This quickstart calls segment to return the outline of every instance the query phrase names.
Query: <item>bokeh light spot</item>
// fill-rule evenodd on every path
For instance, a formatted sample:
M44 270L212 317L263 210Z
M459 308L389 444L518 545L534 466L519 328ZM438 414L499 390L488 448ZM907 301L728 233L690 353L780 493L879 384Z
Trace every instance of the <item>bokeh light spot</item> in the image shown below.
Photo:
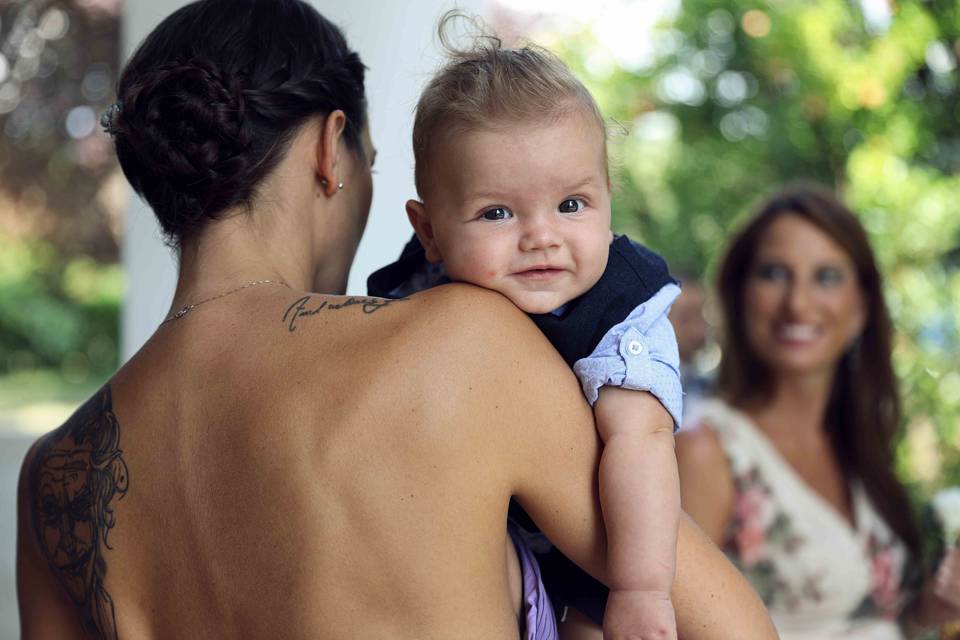
M700 106L706 99L706 90L701 80L685 68L679 67L663 75L658 86L658 93L662 99L668 102L685 104L693 106Z
M884 87L876 80L868 80L861 85L858 97L861 105L869 109L875 109L883 105L886 101L887 97L887 93Z
M632 135L645 142L666 142L676 138L680 131L680 122L673 114L666 111L653 111L643 114L636 119L632 128Z
M37 30L30 30L23 38L18 49L18 52L21 58L35 58L44 50L45 42Z
M768 35L771 30L771 19L765 12L758 10L750 10L743 15L741 23L744 31L748 36L755 38L762 38Z
M102 68L98 68L91 71L84 76L81 86L81 91L85 99L92 102L97 102L104 99L110 92L112 87L112 82L111 77L107 70Z
M61 9L55 7L46 11L41 18L36 32L45 40L57 40L63 38L67 33L69 29L69 16Z
M748 133L748 125L744 116L739 112L732 112L725 115L721 118L719 126L721 134L728 140L735 142L741 141L747 137Z
M15 110L19 103L20 99L20 91L18 86L13 83L7 83L0 87L0 114L6 114Z
M65 124L68 135L75 139L79 139L84 138L93 132L95 128L97 119L94 110L88 106L79 106L70 110L67 116Z
M939 41L933 41L926 46L925 57L925 61L930 70L939 74L947 74L956 69L956 61L953 54L949 48Z
M725 71L718 76L716 84L716 96L719 103L725 106L731 106L736 105L745 100L747 96L749 87L746 79L743 74L735 71Z
M727 36L732 33L735 27L735 22L733 17L730 12L724 9L718 9L711 12L707 18L707 28L714 34L722 36Z

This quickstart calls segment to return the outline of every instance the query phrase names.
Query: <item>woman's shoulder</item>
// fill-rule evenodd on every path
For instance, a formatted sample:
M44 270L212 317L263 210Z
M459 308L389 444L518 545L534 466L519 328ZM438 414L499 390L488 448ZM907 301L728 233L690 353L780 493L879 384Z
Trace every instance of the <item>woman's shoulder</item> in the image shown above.
M676 437L678 459L682 465L694 468L701 472L711 473L722 470L726 471L729 465L725 451L724 443L710 418L711 406L721 401L711 399L703 401L697 412L690 420L686 421Z
M505 297L497 292L467 283L452 282L421 291L405 299L413 302L424 311L441 312L446 316L456 318L458 314L503 314L507 320L512 315L521 318L527 317Z
M461 345L459 350L470 351L474 360L501 359L507 354L513 361L522 354L533 355L552 353L559 366L563 365L562 361L528 316L501 294L469 284L453 283L432 288L408 297L406 330L410 332L414 343L418 342L417 337L434 344Z
M398 362L418 362L417 368L405 370L405 384L412 387L424 382L417 377L428 377L431 385L453 388L468 384L478 391L483 390L504 398L504 404L512 401L511 389L537 382L539 391L528 390L524 406L538 404L541 399L553 399L558 402L572 402L565 396L572 395L575 402L584 402L576 378L557 352L526 314L501 294L469 284L450 283L412 295L401 305L397 305L398 315L395 323L391 325L389 338L391 353Z
M581 480L595 472L597 437L592 414L574 374L528 316L500 294L471 285L449 283L412 296L406 312L418 322L400 337L416 365L404 381L404 388L412 390L426 385L430 386L430 413L456 425L461 438L475 438L474 457L484 451L490 460L498 460L512 477L518 492L534 493L550 482Z
M685 421L684 431L694 434L712 434L720 443L727 445L730 441L739 440L745 437L749 437L756 429L748 415L747 415L724 399L713 397L698 402L696 407L689 419Z
M437 287L411 297L417 304L410 309L424 322L411 342L431 345L439 364L455 368L457 379L483 380L479 386L489 385L488 390L510 402L518 388L534 385L515 399L526 409L545 403L571 410L573 405L587 406L575 376L552 345L526 314L501 294L472 285L454 283Z
M720 437L723 431L727 429L731 421L732 408L723 401L717 398L706 398L698 401L695 407L684 420L683 425L677 437L692 442L713 442L720 446Z
M689 457L694 457L702 463L721 461L735 475L769 457L766 451L767 447L749 416L722 399L712 398L699 403L695 412L685 424L678 437L678 452Z
M679 474L681 481L681 498L684 509L718 546L724 543L731 519L735 496L735 484L731 465L722 442L715 431L704 423L686 423L676 437L677 458Z

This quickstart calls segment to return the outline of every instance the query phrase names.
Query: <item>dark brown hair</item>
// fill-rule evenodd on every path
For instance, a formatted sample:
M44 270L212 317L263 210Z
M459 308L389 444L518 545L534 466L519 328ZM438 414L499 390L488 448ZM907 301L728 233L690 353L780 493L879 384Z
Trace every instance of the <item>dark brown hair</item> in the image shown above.
M349 48L340 30L302 0L198 0L177 10L156 27L138 48L120 76L117 104L104 116L103 124L113 136L119 162L132 187L153 209L168 240L176 246L233 207L251 204L263 179L278 165L299 128L309 119L340 109L346 114L344 138L353 151L362 156L361 134L366 125L365 68L356 52Z
M901 411L895 376L891 361L892 325L883 295L881 278L866 234L857 217L832 194L818 187L799 184L784 188L765 200L732 239L720 264L717 284L723 321L723 353L717 381L717 393L736 406L768 400L773 390L771 373L750 347L743 322L744 290L762 236L773 221L784 215L798 216L827 235L845 251L855 266L859 284L866 306L866 324L854 345L844 353L838 365L825 417L825 422L843 472L848 479L859 479L878 512L914 555L916 560L920 557L921 537L905 488L895 475L893 446L900 425Z

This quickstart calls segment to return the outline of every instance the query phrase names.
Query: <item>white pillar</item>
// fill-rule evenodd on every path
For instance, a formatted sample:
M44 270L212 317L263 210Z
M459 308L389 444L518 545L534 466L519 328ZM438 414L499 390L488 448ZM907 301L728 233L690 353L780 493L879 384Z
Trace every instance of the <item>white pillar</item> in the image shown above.
M127 213L121 254L127 281L127 290L123 300L121 322L121 360L125 361L136 352L149 337L168 309L176 281L176 267L174 254L163 245L159 227L149 207L136 196L131 195ZM138 44L164 17L186 3L182 0L128 0L124 7L123 40L124 61L129 59Z
M357 51L368 68L366 84L373 141L378 150L373 202L369 222L349 279L348 293L364 294L366 279L370 272L395 258L411 232L403 208L404 202L415 195L413 183L413 158L411 146L412 114L419 92L440 59L434 36L438 15L453 6L451 0L419 0L403 2L391 0L311 0L320 12L343 29L350 46ZM128 287L123 306L122 325L122 357L125 361L147 340L169 308L176 280L176 266L173 254L162 243L159 229L149 208L134 196L129 208L122 252ZM129 57L136 46L162 18L187 2L180 0L128 0L125 6L125 57ZM458 0L456 6L468 12L481 14L486 0Z

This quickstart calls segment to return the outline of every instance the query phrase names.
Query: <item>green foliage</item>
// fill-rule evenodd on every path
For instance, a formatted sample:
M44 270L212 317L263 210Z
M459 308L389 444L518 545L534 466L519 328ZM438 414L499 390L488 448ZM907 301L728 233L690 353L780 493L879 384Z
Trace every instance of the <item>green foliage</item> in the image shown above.
M47 408L58 405L70 407L78 406L104 383L112 372L89 376L85 381L66 381L59 369L31 369L0 376L0 414L25 408ZM44 422L46 428L56 426L55 422Z
M0 405L44 399L82 399L85 390L116 367L121 271L117 265L119 220L125 198L109 137L97 125L97 116L112 101L120 52L120 2L57 2L32 0L0 3L0 193Z
M114 369L117 363L118 318L123 281L120 265L100 265L85 257L64 258L49 245L39 242L15 242L0 238L0 374L40 367L58 367L67 382L80 382Z
M549 43L586 81L608 115L626 124L631 133L614 145L623 165L614 207L614 224L664 253L675 267L709 271L729 232L759 197L787 181L812 180L837 189L862 217L886 277L888 300L899 334L894 355L905 403L907 434L900 445L899 458L904 476L923 495L944 484L960 484L960 178L960 91L957 68L960 51L960 0L899 0L885 19L868 16L851 0L686 0L677 16L655 34L659 52L655 64L643 70L596 64L602 44L589 34Z

